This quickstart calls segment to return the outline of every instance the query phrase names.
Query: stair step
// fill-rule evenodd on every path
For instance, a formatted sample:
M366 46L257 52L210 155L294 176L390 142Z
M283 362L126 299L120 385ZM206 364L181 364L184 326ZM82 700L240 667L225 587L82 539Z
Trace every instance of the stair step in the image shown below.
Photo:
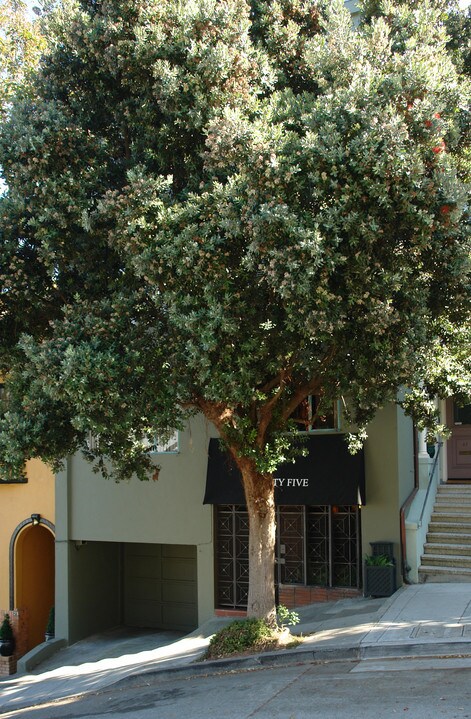
M428 542L424 545L424 555L441 555L462 556L471 557L471 541L467 544L434 543Z
M444 574L457 575L461 574L464 575L468 575L471 579L471 568L465 568L450 566L438 566L434 567L426 566L428 567L420 566L419 569L419 573L430 573L434 572L438 574Z
M471 493L464 495L454 495L456 494L451 495L445 494L447 495L436 495L435 502L440 505L446 503L451 503L453 504L462 503L467 506L469 506L471 499Z
M465 487L459 486L444 488L442 486L437 489L436 496L437 498L442 497L455 497L460 496L465 498L471 496L471 487Z
M444 492L438 491L435 498L438 500L452 500L459 499L468 500L471 496L471 490L469 491Z
M452 555L423 554L421 560L421 567L434 567L441 566L453 568L468 568L471 572L471 557L460 555L450 556Z
M469 545L471 542L471 532L467 533L439 532L431 532L429 531L426 536L426 540L428 543L461 544L465 544Z
M419 567L419 582L444 582L448 581L453 582L471 582L471 570L466 568L444 567L437 567L433 568L429 567L425 568Z
M433 510L434 513L443 514L448 514L453 516L454 519L457 516L462 515L468 518L471 517L471 505L455 504L435 504Z
M443 512L434 510L431 517L431 522L450 522L469 523L471 527L471 512L469 513L463 512L463 510L454 512L450 511Z
M471 534L471 522L446 522L442 521L438 522L432 520L429 525L429 532L449 533L456 534Z

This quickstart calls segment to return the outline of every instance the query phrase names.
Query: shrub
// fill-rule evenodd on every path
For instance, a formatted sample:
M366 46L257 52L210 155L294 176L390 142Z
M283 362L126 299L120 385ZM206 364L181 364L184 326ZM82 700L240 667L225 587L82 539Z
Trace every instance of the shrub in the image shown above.
M53 636L55 633L55 608L51 607L49 614L46 628L45 633Z
M2 622L0 626L0 641L5 641L14 639L13 631L8 613L6 613Z
M365 564L368 566L394 566L393 561L386 555L374 555L372 556L365 556Z
M269 626L265 620L250 618L252 619L238 620L232 622L218 632L211 638L207 654L205 658L220 658L234 653L238 653L250 650L260 651L277 645L277 633Z
M287 607L283 605L279 605L277 608L277 618L278 624L282 630L288 625L294 626L300 622L300 618L298 613L294 611L290 611Z

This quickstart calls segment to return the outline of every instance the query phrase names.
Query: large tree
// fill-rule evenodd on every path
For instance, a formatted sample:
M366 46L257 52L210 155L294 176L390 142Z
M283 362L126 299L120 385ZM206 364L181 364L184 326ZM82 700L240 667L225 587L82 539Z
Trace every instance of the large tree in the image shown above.
M466 152L469 147L469 87L447 47L448 3L441 0L365 3L365 22L355 30L341 0L134 0L68 2L45 16L43 31L49 42L30 94L16 98L1 129L0 162L8 191L1 200L0 293L1 370L8 379L0 428L0 454L4 473L20 472L26 458L40 456L54 466L65 455L82 449L99 470L120 480L135 473L144 480L152 469L141 439L179 427L192 412L202 413L214 424L242 476L250 522L248 615L273 617L275 516L273 470L302 449L291 431L291 415L308 394L319 394L326 405L341 396L358 441L376 410L407 386L406 408L424 425L434 426L434 395L471 394L469 347L469 237L467 233ZM90 433L100 438L92 450L86 442Z
M16 94L23 92L27 86L29 73L36 68L41 54L45 48L45 39L40 33L38 24L28 16L26 3L22 0L0 0L0 118L7 114L10 99Z

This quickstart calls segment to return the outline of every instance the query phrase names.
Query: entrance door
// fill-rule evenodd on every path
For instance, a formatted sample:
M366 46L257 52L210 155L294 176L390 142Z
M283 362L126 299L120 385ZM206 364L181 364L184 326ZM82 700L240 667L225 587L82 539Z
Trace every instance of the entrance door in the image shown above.
M28 614L29 631L28 636L28 651L43 641L50 609L54 604L55 546L53 534L43 526L35 526L29 525L20 534L16 542L15 553L15 604L21 609L26 609Z
M471 404L460 407L451 399L447 402L447 423L452 431L452 435L447 444L448 479L467 480L471 480Z

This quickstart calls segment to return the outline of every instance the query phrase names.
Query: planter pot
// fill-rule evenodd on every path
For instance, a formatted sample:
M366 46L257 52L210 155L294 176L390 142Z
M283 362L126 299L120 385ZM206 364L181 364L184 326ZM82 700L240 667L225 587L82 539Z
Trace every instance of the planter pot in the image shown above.
M45 641L47 642L53 640L55 636L53 633L50 633L46 632L45 635Z
M364 564L364 596L383 597L391 596L396 590L396 566L377 566Z
M14 640L0 640L0 656L7 657L12 656L14 652L15 644Z

